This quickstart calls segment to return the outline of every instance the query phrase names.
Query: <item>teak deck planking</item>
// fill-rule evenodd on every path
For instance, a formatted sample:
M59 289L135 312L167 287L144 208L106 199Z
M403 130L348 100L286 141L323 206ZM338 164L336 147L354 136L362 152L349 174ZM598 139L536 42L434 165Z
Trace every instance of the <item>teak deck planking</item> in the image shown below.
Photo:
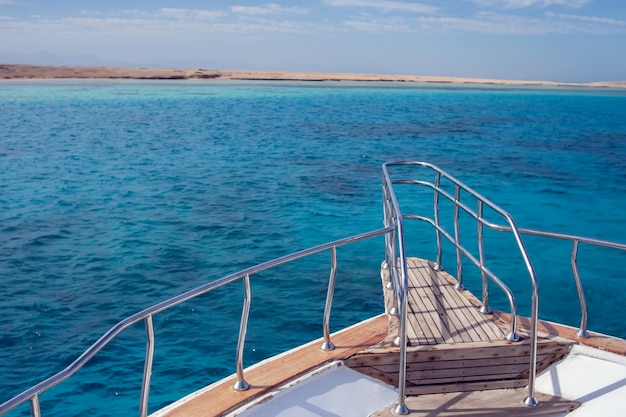
M481 303L468 291L459 291L453 288L456 280L444 271L435 271L428 261L410 257L407 261L409 286L407 336L410 342L407 352L406 391L408 395L520 387L527 384L530 353L529 341L510 342L504 338L509 324L494 314L482 314L477 310ZM399 347L388 347L382 348L372 348L357 354L346 361L346 365L359 372L397 386L398 382ZM548 339L539 339L537 351L537 371L539 372L569 352L572 343ZM393 290L385 289L386 306L392 306ZM383 285L389 277L389 273L382 273ZM398 329L397 322L392 328Z
M467 291L458 291L454 289L455 280L448 274L442 271L434 271L427 261L416 258L408 258L407 262L409 283L409 294L410 328L425 330L428 323L428 338L410 337L411 343L415 345L447 343L455 343L489 341L500 341L504 339L505 334L494 322L490 315L483 315L476 309L476 304L481 304ZM468 298L468 295L474 298L474 302Z
M542 394L536 395L541 405L540 407L529 407L523 404L519 399L524 397L525 393L522 389L498 389L496 390L423 395L416 397L407 397L406 404L410 411L410 415L416 417L453 417L463 416L468 417L503 416L512 417L550 415L550 416L559 415L573 410L580 406L579 402L565 400L561 398ZM392 412L393 405L371 415L370 417L397 417Z

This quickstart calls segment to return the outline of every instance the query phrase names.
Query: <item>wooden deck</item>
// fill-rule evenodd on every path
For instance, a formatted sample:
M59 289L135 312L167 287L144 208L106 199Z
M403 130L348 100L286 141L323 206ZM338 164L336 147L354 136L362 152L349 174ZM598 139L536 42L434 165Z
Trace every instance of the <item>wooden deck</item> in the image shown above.
M580 403L563 399L558 397L542 394L535 395L540 403L540 407L528 407L519 400L527 395L524 389L517 389L500 389L494 390L422 395L415 397L408 397L406 403L410 416L417 417L494 417L498 416L513 417L548 416L562 415L579 407ZM392 411L394 404L374 413L369 417L398 417Z
M485 315L480 313L477 308L481 303L468 291L457 291L453 287L456 282L450 275L442 271L434 271L428 261L410 257L407 261L409 282L409 322L407 328L407 334L412 345L433 345L447 343L460 343L498 341L503 341L505 334L496 323L491 315Z
M407 262L409 283L407 335L410 341L407 354L406 393L412 395L523 387L527 384L529 364L530 346L528 338L513 343L505 339L509 324L493 314L482 314L477 310L481 303L468 291L458 291L454 289L455 279L445 272L433 270L431 262L416 258L409 258ZM390 346L390 342L397 334L398 323L396 318L391 324L386 346L369 349L355 355L347 360L346 364L353 369L398 387L399 348ZM572 343L563 339L543 338L538 340L537 373L568 353ZM388 312L393 303L393 291L385 289L385 302ZM382 275L384 286L389 277L385 270Z

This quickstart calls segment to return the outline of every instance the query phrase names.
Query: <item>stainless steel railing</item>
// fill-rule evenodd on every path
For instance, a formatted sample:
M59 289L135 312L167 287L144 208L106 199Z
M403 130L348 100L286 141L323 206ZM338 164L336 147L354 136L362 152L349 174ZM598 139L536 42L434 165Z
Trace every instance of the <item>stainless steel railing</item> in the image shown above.
M501 288L508 298L511 310L510 332L505 336L509 340L519 340L517 333L517 306L512 292L486 265L482 227L492 225L483 219L483 207L487 206L506 221L508 230L513 236L529 275L532 288L529 373L528 395L524 401L527 405L533 406L538 404L535 395L536 360L537 352L538 296L538 282L536 274L518 228L510 214L468 186L436 166L425 162L405 161L383 163L383 187L389 195L389 208L385 208L385 218L390 217L397 222L399 253L403 279L393 281L399 306L400 332L400 394L404 394L404 380L403 367L407 361L402 359L406 354L406 335L403 331L407 318L405 304L409 286L406 281L406 266L401 263L405 255L403 219L407 219L424 221L432 225L436 231L437 251L435 269L442 269L442 236L454 245L457 257L457 289L463 289L463 274L462 261L464 256L472 262L481 272L483 293L481 312L490 313L488 302L488 278ZM433 219L422 215L402 214L394 189L394 184L409 184L430 187L434 191L433 209ZM459 217L460 209L477 219L477 229L479 254L478 259L461 244ZM402 179L391 180L388 168L393 166L417 166L431 169L434 174L434 182ZM454 237L441 226L439 201L442 196L454 205ZM461 200L461 191L472 197L477 203L476 212ZM406 414L404 407L404 398L400 397L395 414ZM454 189L454 196L446 191L441 184L442 180L447 181Z
M127 328L141 321L145 322L146 332L146 351L139 409L140 417L147 417L155 339L152 317L157 314L177 305L195 298L225 285L241 280L244 284L244 301L236 357L237 380L233 388L239 390L247 389L250 385L245 381L243 367L243 355L251 298L250 277L255 274L295 260L328 250L331 250L331 272L323 319L323 328L324 342L320 348L329 349L334 348L330 339L330 318L337 266L336 248L342 246L394 232L395 224L391 223L384 228L379 229L323 244L256 265L226 276L154 305L119 322L112 327L92 345L66 368L0 405L0 416L27 402L30 403L31 417L41 417L39 395L69 378L84 366L103 348Z
M383 200L384 224L386 228L394 228L386 237L386 259L383 267L389 268L391 282L395 297L396 309L399 319L399 326L398 343L400 350L399 368L398 403L393 410L394 414L405 415L410 413L405 403L406 371L407 354L406 350L407 344L407 336L406 332L408 309L408 281L404 227L404 218L401 214L397 198L385 165L383 165Z
M572 244L572 248L570 252L570 266L576 287L581 309L581 317L579 327L577 331L577 336L585 338L589 337L587 326L588 312L586 299L579 271L577 259L579 251L579 247L580 243L586 244L592 246L602 247L616 249L626 252L626 244L574 235L565 234L542 231L530 229L521 228L517 230L522 234L558 240L570 241ZM500 231L511 232L509 227L491 223L485 221L484 224L491 229Z

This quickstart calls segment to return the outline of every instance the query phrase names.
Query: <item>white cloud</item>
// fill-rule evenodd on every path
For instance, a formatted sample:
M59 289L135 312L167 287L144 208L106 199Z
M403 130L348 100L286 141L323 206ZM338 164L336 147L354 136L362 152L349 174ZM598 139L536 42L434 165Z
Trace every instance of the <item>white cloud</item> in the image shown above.
M119 13L122 16L134 16L143 19L153 20L167 18L165 19L184 20L214 20L226 16L228 13L224 11L218 10L187 9L171 8L163 8L155 11L131 10L125 10ZM83 15L94 15L94 13L86 12L82 12Z
M126 10L111 14L103 12L83 12L71 17L30 16L24 19L0 15L0 48L22 39L25 45L27 38L33 45L41 43L41 39L56 40L61 44L80 42L86 44L92 40L112 43L119 41L133 44L143 42L185 42L189 39L205 42L223 39L256 39L260 36L278 38L274 34L299 34L311 35L336 32L355 33L423 33L434 34L443 33L464 34L479 33L491 35L533 35L585 33L602 34L626 34L626 21L615 19L548 12L531 17L513 13L479 12L471 16L453 14L453 10L442 9L434 13L416 3L376 0L324 0L336 7L349 5L369 8L366 13L350 12L350 17L336 14L334 19L317 19L306 9L295 7L285 7L270 3L263 7L234 6L223 9L206 10L202 9L164 8L156 10ZM406 13L383 13L388 10L401 11ZM521 4L522 0L517 0L515 4ZM529 2L539 0L523 0Z
M490 12L480 12L470 17L458 17L438 15L411 17L406 16L393 19L374 18L363 14L360 19L355 17L343 23L347 28L360 31L374 33L389 32L404 33L408 32L417 33L480 33L490 35L528 35L569 34L578 33L609 34L624 33L626 28L626 22L620 20L561 14L549 12L542 16L532 17Z
M325 3L337 7L366 7L380 9L387 12L392 11L404 11L429 14L436 13L440 8L433 6L417 3L382 0L325 0Z
M557 5L575 8L580 8L591 2L591 0L473 0L474 3L483 6L501 6L512 9L528 7L535 5L545 7L553 5Z
M305 14L309 12L309 9L301 7L283 7L273 3L269 3L266 7L250 6L234 6L230 7L231 12L238 14L258 15L277 14Z
M555 13L549 12L545 14L550 17L557 17L563 19L575 20L579 21L596 23L626 27L626 21L622 20L608 18L604 18L589 16L584 16L567 14Z
M211 10L193 9L169 8L163 8L159 10L159 15L165 17L173 18L181 20L185 20L192 19L190 20L205 19L213 20L225 15L226 13L218 10L216 11Z
M431 18L427 23L431 25L436 25L441 30L452 32L458 32L479 33L493 35L540 35L548 33L559 33L561 31L542 19L528 18L514 15L491 13L480 13L472 18L458 18L444 17L435 19Z
M362 20L350 20L343 23L348 27L359 31L376 33L385 32L410 32L414 31L410 22L405 19L399 18L394 18L392 19Z
M335 30L324 22L277 18L287 13L305 13L303 8L284 8L270 4L268 8L272 13L252 13L248 10L243 12L247 15L248 19L239 19L228 10L212 10L173 8L165 8L149 11L133 9L120 11L114 14L82 12L75 16L63 17L36 16L32 15L26 19L0 20L4 23L0 29L0 48L6 39L17 38L3 34L24 34L22 39L40 36L50 39L70 39L85 42L91 39L109 40L130 39L134 42L149 41L159 39L172 40L184 40L190 37L207 40L227 34L232 37L276 33L312 33Z

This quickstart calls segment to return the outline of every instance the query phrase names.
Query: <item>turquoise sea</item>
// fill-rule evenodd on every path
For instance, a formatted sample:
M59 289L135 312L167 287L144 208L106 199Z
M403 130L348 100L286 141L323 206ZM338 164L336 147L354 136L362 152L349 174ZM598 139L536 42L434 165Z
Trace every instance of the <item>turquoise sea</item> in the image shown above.
M626 242L626 90L441 84L321 82L93 81L0 81L0 403L65 367L114 323L150 305L240 269L318 244L381 227L381 163L391 160L423 160L437 164L509 211L520 226ZM156 316L156 352L150 404L151 412L192 391L234 372L235 346L243 296L239 283L215 292ZM320 335L329 264L328 253L252 277L252 314L245 353L246 365ZM145 344L145 329L136 325L100 353L81 373L41 397L43 416L123 416L137 413ZM339 249L339 271L332 320L333 330L383 311L378 269L383 256L382 239ZM581 247L580 267L588 298L591 329L626 338L625 254ZM538 238L525 238L540 279L541 313L545 318L577 325L580 315L569 266L569 244L549 244ZM494 248L502 260L493 268L516 292L522 313L529 311L529 279L506 245ZM434 238L431 230L415 226L409 247L411 254L433 258L435 251L417 244ZM443 262L454 272L454 256L447 247ZM407 193L408 206L429 206L431 199L423 203ZM467 273L468 286L476 288L477 276ZM507 307L493 294L495 307ZM9 415L27 415L26 407Z

